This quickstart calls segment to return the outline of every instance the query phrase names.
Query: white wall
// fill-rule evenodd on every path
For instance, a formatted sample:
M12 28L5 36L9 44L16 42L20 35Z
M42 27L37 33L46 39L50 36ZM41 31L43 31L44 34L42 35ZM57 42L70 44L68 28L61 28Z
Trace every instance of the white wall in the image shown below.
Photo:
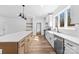
M43 36L44 32L43 29L44 31L44 19L40 17L33 17L33 35L36 35L36 25L37 23L41 23L41 33Z
M4 21L5 23L5 18L1 16L0 17L0 36L4 35L4 30L5 26L3 25L5 25Z
M25 20L24 20L20 18L13 18L15 19L7 18L9 19L5 20L6 30L6 34L15 33L16 32L25 31L26 27L26 23Z
M25 20L24 20L20 18L9 18L0 16L0 36L6 34L8 34L18 32L27 30L26 29L26 24Z
M53 16L54 16L60 12L69 5L61 5L53 12Z
M71 7L71 11L70 14L71 12L71 17L72 21L71 22L72 24L76 24L79 23L79 5L72 5Z

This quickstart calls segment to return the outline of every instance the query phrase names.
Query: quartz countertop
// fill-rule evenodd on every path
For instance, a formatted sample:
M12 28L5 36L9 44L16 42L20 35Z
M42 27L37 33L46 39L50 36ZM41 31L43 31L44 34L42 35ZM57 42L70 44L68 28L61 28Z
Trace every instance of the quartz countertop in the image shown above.
M61 32L51 31L46 31L52 34L54 34L67 40L69 40L75 43L79 44L79 36L74 35L70 34L72 35L68 34L62 33Z
M23 38L31 33L33 31L21 31L23 32L19 32L6 35L0 37L0 42L17 42L21 40Z

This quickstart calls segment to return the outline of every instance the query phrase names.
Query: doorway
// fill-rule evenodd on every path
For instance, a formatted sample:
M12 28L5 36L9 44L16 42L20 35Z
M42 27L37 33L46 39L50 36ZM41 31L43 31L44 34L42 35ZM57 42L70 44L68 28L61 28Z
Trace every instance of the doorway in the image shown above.
M41 23L37 23L36 26L36 35L41 35Z

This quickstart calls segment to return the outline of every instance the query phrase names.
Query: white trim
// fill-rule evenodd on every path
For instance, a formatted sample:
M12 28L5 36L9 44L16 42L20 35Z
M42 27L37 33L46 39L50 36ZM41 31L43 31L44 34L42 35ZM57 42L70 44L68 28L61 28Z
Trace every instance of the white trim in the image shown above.
M64 12L65 14L64 20L66 21L64 21L66 29L68 26L68 15L67 11L68 9Z
M60 28L60 15L58 15L58 28Z
M61 14L63 12L70 8L72 6L67 6L67 7L62 10L63 11L58 12L55 16L57 16Z
M58 28L61 29L67 29L67 28L72 29L70 28L69 28L68 23L68 15L67 10L72 6L68 6L62 10L54 16L54 19L57 15L58 17ZM64 13L64 27L60 27L60 14L63 13Z

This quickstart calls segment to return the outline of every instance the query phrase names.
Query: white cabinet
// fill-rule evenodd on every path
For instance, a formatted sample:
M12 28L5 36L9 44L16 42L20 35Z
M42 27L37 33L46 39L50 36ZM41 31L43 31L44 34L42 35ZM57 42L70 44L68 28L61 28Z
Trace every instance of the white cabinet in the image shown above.
M54 46L54 35L46 31L45 34L45 36L48 41L51 45L53 48Z
M70 48L67 46L65 46L65 52L63 53L68 54L75 54L75 51L74 51Z
M65 54L79 54L79 45L71 41L67 40L64 41L65 47Z

